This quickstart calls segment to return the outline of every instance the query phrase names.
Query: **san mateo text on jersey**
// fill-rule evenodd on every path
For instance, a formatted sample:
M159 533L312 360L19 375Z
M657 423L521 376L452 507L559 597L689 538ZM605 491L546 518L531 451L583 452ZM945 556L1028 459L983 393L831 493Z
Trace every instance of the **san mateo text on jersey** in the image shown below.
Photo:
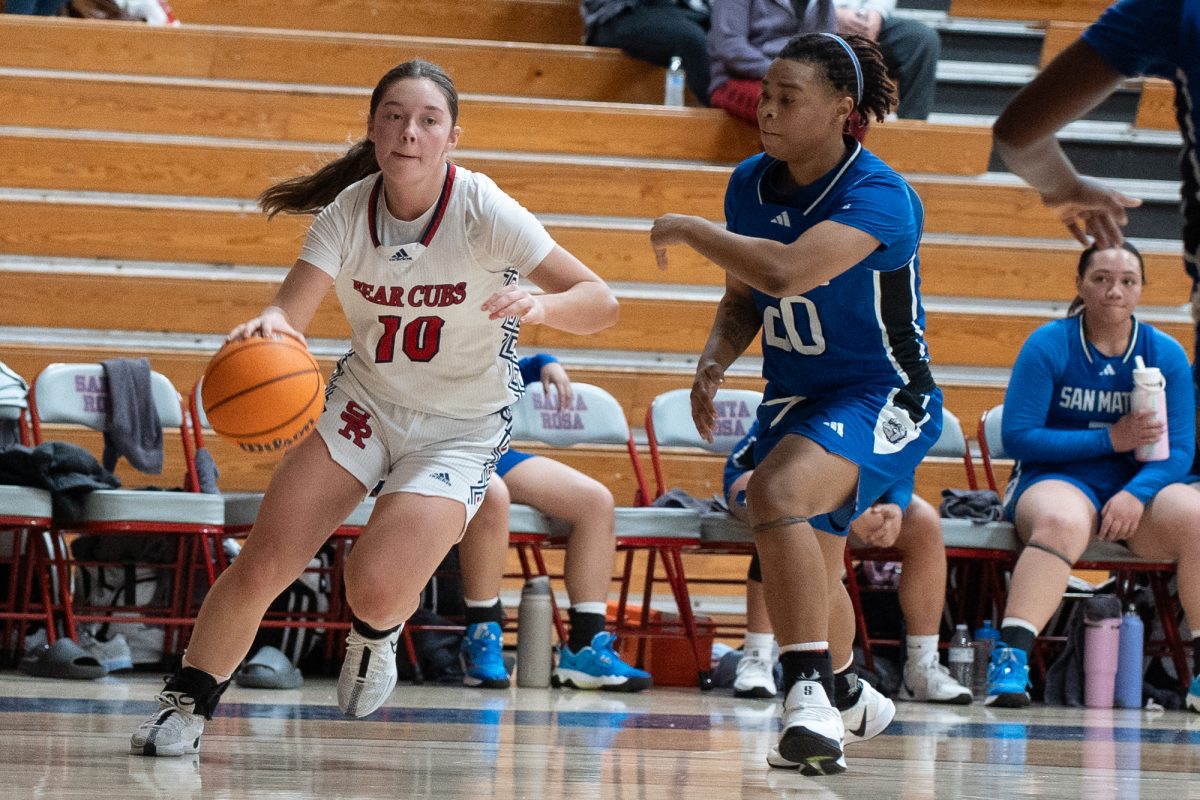
M1061 387L1058 405L1061 409L1088 412L1108 413L1123 415L1129 412L1131 405L1131 391L1101 390L1068 386Z

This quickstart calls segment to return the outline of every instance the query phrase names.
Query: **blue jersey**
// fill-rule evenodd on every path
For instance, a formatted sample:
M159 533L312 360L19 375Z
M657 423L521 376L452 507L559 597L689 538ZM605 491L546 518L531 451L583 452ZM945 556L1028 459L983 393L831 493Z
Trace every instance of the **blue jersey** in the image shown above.
M738 499L729 497L730 487L740 476L755 468L754 447L758 437L759 423L755 421L745 435L733 448L725 463L723 480L727 504L734 504ZM876 503L893 503L899 506L902 511L906 510L911 501L914 490L915 477L912 473L906 478L898 481L887 489L876 501Z
M865 231L881 243L871 255L834 279L803 294L781 299L753 290L754 301L762 317L762 344L767 400L782 397L826 397L854 394L866 388L902 388L921 395L934 390L925 338L917 253L923 222L923 208L913 188L881 160L856 143L845 159L817 182L786 193L774 188L786 174L786 164L761 153L746 160L735 169L726 192L725 211L729 231L788 244L820 222L830 220Z
M1110 357L1102 354L1084 337L1081 315L1046 323L1031 334L1018 355L1006 393L1002 426L1003 446L1008 455L1018 461L1013 480L1026 485L1040 476L1050 474L1068 476L1094 489L1102 501L1124 488L1145 504L1163 487L1183 478L1193 458L1195 400L1185 351L1173 338L1134 318L1130 345L1125 353ZM1132 453L1114 453L1108 427L1129 412L1134 368L1139 355L1147 366L1159 367L1165 377L1170 449L1168 460L1142 463L1135 460Z
M1147 76L1168 79L1175 83L1177 116L1184 142L1184 151L1181 158L1183 189L1185 267L1193 278L1197 280L1200 258L1200 172L1197 150L1197 132L1200 128L1200 98L1192 96L1192 89L1200 89L1200 0L1121 0L1106 10L1100 18L1084 32L1083 37L1115 71L1126 76Z

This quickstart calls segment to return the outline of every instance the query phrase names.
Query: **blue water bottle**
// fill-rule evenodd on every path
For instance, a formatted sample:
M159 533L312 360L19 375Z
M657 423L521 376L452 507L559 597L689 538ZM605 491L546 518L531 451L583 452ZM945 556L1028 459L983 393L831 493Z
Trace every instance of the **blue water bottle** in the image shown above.
M1119 649L1114 701L1117 707L1126 708L1142 708L1143 666L1143 644L1144 628L1143 621L1134 608L1132 605L1122 618L1119 635Z
M991 654L1000 637L999 631L992 624L991 619L985 619L980 627L976 629L973 647L975 651L974 658L974 684L970 688L976 698L986 697Z

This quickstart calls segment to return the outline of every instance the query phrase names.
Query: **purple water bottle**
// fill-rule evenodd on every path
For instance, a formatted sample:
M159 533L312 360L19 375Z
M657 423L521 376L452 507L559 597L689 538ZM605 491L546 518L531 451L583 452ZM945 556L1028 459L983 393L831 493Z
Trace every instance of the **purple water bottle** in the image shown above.
M1115 685L1115 706L1123 708L1142 708L1143 664L1143 647L1144 625L1136 610L1131 606L1122 619L1119 634L1119 645L1118 664Z
M1112 708L1114 699L1115 682L1118 663L1120 618L1111 617L1094 620L1087 620L1085 624L1084 659L1085 685L1084 698L1086 706L1090 708Z

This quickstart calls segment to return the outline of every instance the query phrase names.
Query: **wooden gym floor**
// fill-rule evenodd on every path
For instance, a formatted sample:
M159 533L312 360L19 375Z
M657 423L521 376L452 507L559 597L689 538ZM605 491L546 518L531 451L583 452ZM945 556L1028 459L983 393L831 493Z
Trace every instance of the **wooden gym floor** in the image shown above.
M545 690L488 691L400 684L388 705L364 722L344 719L336 707L333 680L311 678L300 691L231 689L206 733L200 757L155 759L127 755L128 733L155 708L150 698L161 685L157 676L143 674L85 682L43 680L8 671L0 673L0 798L378 798L623 800L801 798L984 798L991 800L1031 797L1091 800L1200 799L1200 714L1180 712L1100 711L1039 707L1022 712L900 703L896 721L880 738L849 748L847 775L817 779L768 768L763 759L776 734L776 713L770 702L735 700L726 690L658 689L636 696Z

